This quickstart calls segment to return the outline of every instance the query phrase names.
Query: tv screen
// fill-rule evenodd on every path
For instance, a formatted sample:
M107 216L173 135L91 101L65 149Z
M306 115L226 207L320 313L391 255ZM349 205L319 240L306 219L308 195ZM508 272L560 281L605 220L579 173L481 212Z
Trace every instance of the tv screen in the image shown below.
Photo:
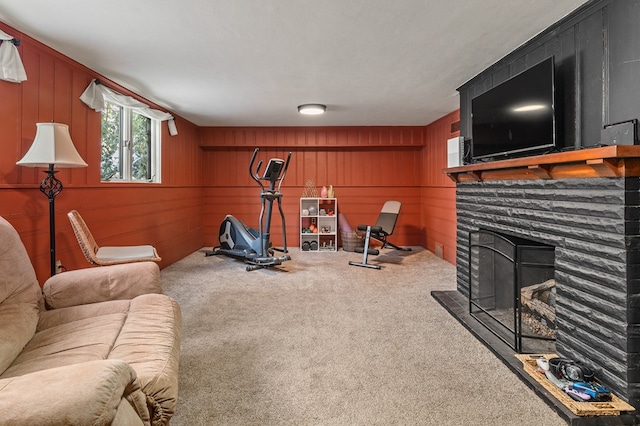
M518 74L471 100L472 120L472 160L481 160L507 158L542 152L556 147L554 61L552 56Z

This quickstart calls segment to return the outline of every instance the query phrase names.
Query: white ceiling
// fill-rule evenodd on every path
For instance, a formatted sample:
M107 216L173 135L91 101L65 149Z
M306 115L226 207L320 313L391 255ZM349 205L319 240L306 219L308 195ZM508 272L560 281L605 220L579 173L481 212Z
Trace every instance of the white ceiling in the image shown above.
M0 0L0 20L148 99L201 126L314 126L425 125L458 108L458 87L587 1L583 0L156 0L112 0L99 2L83 0ZM299 116L295 107L304 103L322 103L328 106L324 116Z

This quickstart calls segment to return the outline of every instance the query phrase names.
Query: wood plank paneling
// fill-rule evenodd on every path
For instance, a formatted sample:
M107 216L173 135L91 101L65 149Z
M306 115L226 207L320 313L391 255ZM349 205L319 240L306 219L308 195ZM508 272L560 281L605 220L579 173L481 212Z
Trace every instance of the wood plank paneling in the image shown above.
M384 202L391 199L403 202L402 211L394 235L394 242L406 245L421 245L420 190L422 139L423 128L418 132L412 128L364 128L329 128L309 129L271 128L202 129L203 139L217 145L215 149L203 151L205 170L215 170L215 179L204 182L204 207L207 222L204 226L206 238L210 245L217 244L220 223L226 214L233 214L249 226L256 227L260 208L259 190L248 174L248 164L255 145L260 147L259 157L265 161L272 157L286 158L288 152L292 152L291 164L282 188L284 209L286 217L288 244L295 248L299 243L299 201L308 180L313 180L318 192L323 185L333 185L338 199L338 210L346 215L352 227L362 223L375 222ZM272 224L272 237L276 245L282 242L280 219L275 215ZM244 145L249 138L254 145ZM226 148L220 145L237 143ZM303 146L289 145L298 142Z
M459 122L461 110L457 110L430 124L426 128L425 138L426 142L423 159L423 173L421 199L422 222L424 231L422 245L431 251L436 252L436 246L442 247L443 258L451 263L455 263L456 255L456 220L455 197L455 185L443 171L447 164L447 140L460 135L459 130L452 132L452 124Z
M443 258L449 262L455 264L456 254L456 214L455 191L445 187L438 188L433 187L429 188L423 188L422 195L422 207L421 212L426 242L422 244L431 251L435 252L437 244L441 246L443 253Z
M243 147L261 146L266 147L324 148L329 147L338 148L399 146L424 146L424 126L382 127L310 127L298 128L294 127L242 128L208 127L201 128L201 147L206 148Z
M291 166L282 188L289 246L298 247L299 200L308 179L313 179L319 191L322 185L335 185L339 211L345 214L352 225L375 222L384 201L394 199L404 203L392 240L400 245L424 245L432 250L435 242L449 244L451 219L455 222L455 211L451 211L448 190L454 184L439 174L446 161L447 125L456 120L457 112L430 126L397 127L249 128L200 128L180 117L175 117L179 136L169 136L166 126L162 126L162 183L153 185L100 183L100 114L88 109L78 98L92 79L97 78L113 89L161 109L151 102L1 22L0 29L21 39L20 51L29 79L20 85L0 81L1 100L0 105L0 147L5 155L0 156L0 214L14 225L24 241L41 283L49 276L49 230L47 200L38 189L43 170L15 166L33 142L37 122L56 120L68 124L77 150L89 165L85 169L63 170L58 174L66 187L56 200L57 256L68 269L89 267L73 236L65 213L76 208L85 218L100 244L109 245L149 243L156 246L163 258L161 268L204 246L216 245L219 226L225 214L232 213L251 226L256 226L260 207L259 191L247 172L253 147L261 147L260 158L285 157L292 151ZM275 245L283 243L278 214L273 219L272 235ZM445 255L456 250L445 248Z
M203 170L198 127L180 117L176 117L179 135L171 138L164 124L162 154L163 175L162 184L126 184L100 183L100 114L91 110L78 99L92 78L97 78L116 90L145 102L156 108L161 108L7 25L0 23L0 29L21 40L19 49L28 77L27 81L17 84L0 81L0 163L0 214L12 223L20 234L34 265L40 284L49 276L49 227L47 198L37 189L44 175L41 168L19 167L15 164L31 146L36 130L36 123L54 121L68 124L76 149L90 166L80 169L61 169L57 175L64 185L64 191L55 199L57 256L68 269L90 267L81 253L70 228L65 212L75 208L85 216L101 245L154 244L163 258L161 266L166 266L202 247L204 240L202 233L202 190Z
M163 259L159 266L166 267L204 245L201 188L144 188L138 187L125 188L66 187L56 199L56 256L68 270L85 268L90 266L83 256L65 214L72 209L78 210L89 226L99 245L128 245L151 244L155 246ZM41 284L49 275L49 227L47 198L35 188L0 188L0 216L4 217L18 230L30 256Z
M352 226L362 223L375 222L384 200L395 199L401 201L403 206L394 237L395 243L407 245L422 245L435 252L436 243L443 246L444 259L455 264L456 230L455 203L455 185L442 171L446 166L446 140L460 134L451 132L452 124L459 121L459 111L455 111L418 132L413 128L307 128L303 129L257 128L201 128L205 159L205 169L217 171L213 180L205 182L204 202L206 217L212 219L203 225L209 246L217 244L219 225L226 214L232 214L250 226L257 226L259 210L259 197L255 186L249 178L247 169L252 150L257 146L261 148L260 157L266 159L272 157L285 158L288 149L292 151L292 162L283 187L283 201L286 217L288 242L291 247L299 245L299 200L307 180L312 179L319 191L322 185L334 185L340 212L344 213ZM272 235L275 244L282 243L279 218L274 216Z
M16 141L17 143L6 146L2 145L3 149L0 158L0 185L6 184L8 182L14 182L18 180L18 171L15 163L17 158L19 159L22 153L20 141L21 129L21 114L16 114L16 110L20 111L22 107L22 94L20 85L2 80L0 80L0 92L2 96L0 103L0 132L2 139L7 140Z
M350 225L354 228L359 224L374 224L385 201L392 199L402 201L402 207L394 233L390 240L399 245L422 246L420 203L419 187L350 187L334 186L338 203L338 211L345 215ZM218 245L218 236L220 224L227 214L232 214L248 226L257 229L260 210L260 199L255 187L234 187L207 187L204 192L204 231L206 246ZM300 212L299 201L305 186L283 187L283 210L285 215L287 234L287 241L290 248L299 247L299 216ZM272 240L277 247L283 244L282 225L275 204L271 232Z

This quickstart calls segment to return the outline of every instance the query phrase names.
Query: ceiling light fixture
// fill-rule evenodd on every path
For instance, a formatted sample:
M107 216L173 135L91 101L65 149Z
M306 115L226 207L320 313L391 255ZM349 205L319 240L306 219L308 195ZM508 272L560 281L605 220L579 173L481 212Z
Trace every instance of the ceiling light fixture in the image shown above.
M309 115L318 115L323 114L326 110L326 106L321 104L304 104L298 106L298 111L300 114Z

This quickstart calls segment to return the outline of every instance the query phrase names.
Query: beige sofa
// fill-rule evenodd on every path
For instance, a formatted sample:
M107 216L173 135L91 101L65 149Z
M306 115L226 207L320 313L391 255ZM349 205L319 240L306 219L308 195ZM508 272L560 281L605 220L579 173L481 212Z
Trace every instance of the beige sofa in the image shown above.
M17 232L6 219L0 219L0 425L167 425L174 412L178 393L178 372L181 325L180 309L176 301L161 293L158 266L152 262L146 262L86 269L62 273L48 279L41 290L29 258Z

